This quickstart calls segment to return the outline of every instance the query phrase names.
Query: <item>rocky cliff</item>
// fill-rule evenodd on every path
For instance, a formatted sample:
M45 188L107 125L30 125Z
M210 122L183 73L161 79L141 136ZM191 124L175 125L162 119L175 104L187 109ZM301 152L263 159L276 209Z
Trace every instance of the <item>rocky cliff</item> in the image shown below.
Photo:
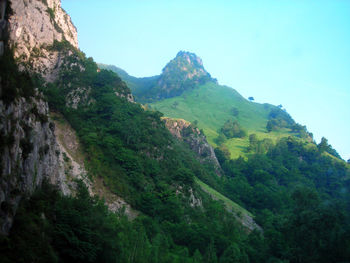
M32 0L16 0L8 3L10 13L6 14L8 21L6 30L8 37L4 55L1 59L0 86L0 139L1 143L0 152L0 170L1 174L0 181L0 232L7 234L10 228L20 200L28 196L46 179L59 187L64 194L70 193L69 181L66 175L62 152L55 136L55 124L50 120L48 104L44 101L33 80L27 72L40 74L48 81L54 81L57 77L60 66L61 56L60 52L49 48L56 42L69 42L71 46L77 48L77 33L69 17L62 9L59 0L36 1Z
M163 118L166 126L172 135L176 138L186 143L193 152L194 150L199 161L203 163L208 162L212 164L215 168L217 175L221 176L221 168L219 163L216 157L214 150L211 145L207 141L205 135L196 127L186 120L180 119Z
M37 185L40 185L44 178L46 178L55 184L61 186L63 191L65 187L63 183L63 174L59 161L60 152L56 143L54 135L54 124L48 120L48 106L41 98L33 98L30 100L21 97L6 106L2 100L0 103L1 162L0 193L0 201L1 205L0 214L0 224L2 233L8 233L10 228L20 200L34 191Z
M22 69L30 67L30 71L42 74L47 81L53 81L57 78L62 58L62 54L57 50L50 48L56 42L68 41L73 47L78 48L77 31L68 14L62 9L60 0L11 0L12 14L9 19L9 39L10 44L14 49L15 58L20 62Z

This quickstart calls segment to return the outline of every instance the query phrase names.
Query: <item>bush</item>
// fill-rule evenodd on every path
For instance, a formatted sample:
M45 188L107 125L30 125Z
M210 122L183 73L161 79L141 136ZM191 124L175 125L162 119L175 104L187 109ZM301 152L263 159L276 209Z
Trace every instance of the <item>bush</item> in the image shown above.
M237 121L234 121L228 120L221 129L220 131L228 138L243 138L247 136L247 132L241 127Z

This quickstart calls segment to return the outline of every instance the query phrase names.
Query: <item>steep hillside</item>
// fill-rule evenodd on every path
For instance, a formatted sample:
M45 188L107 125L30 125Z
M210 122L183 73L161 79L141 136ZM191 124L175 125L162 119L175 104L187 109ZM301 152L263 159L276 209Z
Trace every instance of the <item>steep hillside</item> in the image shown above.
M159 111L172 118L182 118L191 122L196 122L199 128L203 129L210 143L214 146L225 145L230 151L233 159L241 155L245 156L248 152L247 149L249 145L249 134L255 134L260 139L271 139L275 142L277 139L294 134L298 133L292 133L292 124L288 127L282 127L269 132L266 127L271 117L271 112L276 111L286 114L282 110L275 106L267 104L262 104L251 102L243 98L238 92L231 88L225 86L221 86L212 82L208 83L185 92L180 96L163 100L150 104L152 108ZM221 131L226 122L231 120L236 121L246 133L245 136L227 136ZM291 123L295 122L290 119Z
M128 87L116 74L105 70L99 70L94 61L89 59L62 35L50 31L58 28L55 16L59 2L24 1L14 4L12 21L22 21L19 17L24 8L24 24L12 22L14 27L10 27L10 34L15 30L25 33L23 37L19 32L16 40L9 40L5 55L2 59L1 83L3 106L2 118L3 132L1 139L6 144L2 149L2 163L12 164L11 170L6 167L1 177L1 212L3 233L9 236L0 236L1 257L4 262L45 260L49 262L63 261L100 262L112 262L118 260L124 262L176 262L186 262L196 258L220 256L232 242L242 247L242 255L246 255L241 238L247 237L245 230L232 213L228 213L223 205L215 201L194 182L195 176L202 179L217 178L214 166L209 163L204 167L185 143L172 137L164 123L159 112L148 111L134 102ZM40 34L35 33L40 23L46 23L47 17L54 27L48 27L47 35L55 34L52 39L41 39ZM194 71L192 76L184 76L195 83L206 73ZM14 55L8 50L15 41L24 44L17 49L13 44ZM50 53L36 56L35 50L39 47ZM136 222L125 221L125 213ZM91 193L106 199L102 202ZM34 41L28 43L24 40L32 37ZM220 248L214 246L214 236ZM115 214L108 211L105 202L108 206ZM56 112L49 116L49 109ZM195 148L201 150L201 144Z
M229 248L230 242L242 247L242 255L246 255L242 241L247 235L245 229L231 212L227 212L223 204L215 201L194 182L195 176L203 179L218 178L212 165L204 166L198 161L195 154L182 142L173 138L164 123L159 112L145 110L140 105L130 101L129 90L117 75L111 71L99 70L96 64L70 45L59 42L62 54L72 53L63 62L59 72L60 78L54 82L45 84L40 87L49 103L50 108L61 113L70 124L58 123L56 134L63 149L63 159L67 159L65 167L65 175L70 176L83 167L103 197L109 199L111 195L123 197L126 202L139 211L135 223L125 221L123 210L111 215L97 198L90 198L88 190L77 182L77 197L61 197L47 185L20 208L21 212L8 239L0 240L6 259L11 262L15 254L21 251L20 258L40 258L43 251L51 251L47 258L58 258L63 261L71 261L78 256L81 261L110 262L117 259L123 262L130 262L130 257L134 257L136 261L154 262L155 258L161 262L169 262L173 261L190 262L195 255L200 258L204 256L217 257ZM75 130L86 160L84 164L79 162L79 155L74 144L68 142L74 137L69 127ZM42 217L46 220L45 228L39 231ZM35 234L19 236L14 234L20 232L29 232ZM32 249L28 250L28 245L36 242L40 242ZM214 247L214 236L216 242L220 244L220 250ZM76 163L69 159L76 156ZM92 248L85 252L85 245ZM28 220L31 224L22 224ZM33 212L28 207L35 207ZM49 239L56 240L49 244Z
M192 53L182 51L165 66L161 75L147 78L134 78L121 69L113 66L101 65L101 67L109 69L120 74L121 78L128 83L137 101L148 105L152 109L161 111L166 117L183 119L196 124L204 132L211 146L225 148L230 152L232 159L241 156L246 156L255 152L250 145L250 134L257 140L264 141L256 150L266 152L269 146L281 138L293 135L311 142L312 138L305 127L295 123L291 117L281 106L277 107L272 105L255 103L244 98L235 90L226 86L219 85L204 68L202 61L199 57Z

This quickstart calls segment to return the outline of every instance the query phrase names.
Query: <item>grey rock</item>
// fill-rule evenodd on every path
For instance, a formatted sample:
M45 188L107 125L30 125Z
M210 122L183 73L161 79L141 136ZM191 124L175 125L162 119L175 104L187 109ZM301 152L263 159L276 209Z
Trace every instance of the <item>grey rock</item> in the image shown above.
M207 162L211 163L214 167L217 175L220 176L222 175L221 167L217 159L213 148L208 142L204 134L197 128L191 125L191 123L183 119L179 119L163 118L166 126L172 135L176 138L185 142L189 146L191 150L195 152L198 160L202 163Z
M46 179L61 188L63 187L64 175L57 152L59 151L50 120L47 118L48 114L48 104L41 99L33 99L29 101L23 98L19 98L9 105L5 105L0 100L0 133L3 138L7 138L6 142L1 148L0 173L1 171L0 184L0 208L1 232L7 234L10 228L20 200L32 194L35 189Z
M60 41L67 40L74 48L78 48L77 31L70 18L61 7L61 0L49 0L45 1L31 0L13 0L11 6L13 13L9 20L10 43L15 49L14 55L22 65L22 69L28 69L25 65L30 64L32 72L41 73L47 81L54 81L58 76L59 67L62 59L60 52L50 50L46 47L53 45L54 41Z

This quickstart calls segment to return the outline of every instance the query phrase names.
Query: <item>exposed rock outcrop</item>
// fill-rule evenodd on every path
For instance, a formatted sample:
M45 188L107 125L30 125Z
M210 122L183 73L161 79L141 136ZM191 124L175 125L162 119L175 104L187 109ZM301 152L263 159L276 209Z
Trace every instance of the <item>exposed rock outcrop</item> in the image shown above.
M54 120L55 128L55 135L57 139L58 145L61 152L60 161L63 164L65 177L64 178L64 189L61 185L62 192L67 195L75 192L76 186L75 180L77 179L82 180L89 190L90 195L94 196L96 195L104 199L107 206L108 206L109 210L114 212L123 211L127 215L129 219L134 219L139 213L131 207L124 199L112 193L104 183L103 178L95 178L92 180L88 177L84 162L86 159L78 138L74 130L60 114L52 113L52 116Z
M62 54L57 50L50 48L56 42L68 41L73 47L78 48L77 31L70 18L61 7L61 0L12 0L11 5L13 13L9 19L9 42L11 46L15 47L15 55L23 69L30 65L32 72L40 73L48 81L53 81L57 78L60 66L62 62Z
M170 94L172 93L176 93L192 86L203 83L211 79L210 74L205 70L201 59L193 53L182 51L181 50L173 60L172 60L163 68L162 73L158 81L158 85L162 90L166 91Z
M24 78L16 82L17 74L13 78L3 75L0 79L0 135L1 143L0 152L1 156L0 165L0 232L7 234L12 224L20 200L31 195L36 188L46 179L57 186L65 194L69 194L70 190L65 172L61 148L57 141L54 133L55 125L50 121L48 104L42 99L37 89L27 94L29 89L23 86L32 85L24 83L31 81ZM12 13L8 20L6 29L9 34L8 45L14 49L14 56L19 65L19 69L41 74L47 81L53 81L57 76L60 66L60 52L49 48L56 42L68 41L73 47L78 47L76 29L71 23L69 16L61 9L59 0L40 1L36 0L18 0L9 2ZM11 92L12 96L5 94ZM9 53L9 48L4 51ZM7 58L6 63L11 63ZM2 99L7 97L6 102Z
M0 129L2 145L0 150L1 158L0 199L1 208L0 211L0 224L2 233L8 233L12 223L18 204L23 197L28 196L41 184L45 177L52 183L59 186L64 193L66 190L64 173L59 160L60 151L55 139L53 123L48 120L48 105L42 99L36 99L28 100L20 98L9 105L4 105L3 101L0 101Z
M180 140L184 141L189 146L191 150L195 152L198 159L201 163L207 162L211 163L215 168L217 175L221 176L221 168L219 163L216 157L214 150L211 145L207 141L205 135L196 127L195 127L189 122L183 119L179 119L163 118L166 126L173 136Z

